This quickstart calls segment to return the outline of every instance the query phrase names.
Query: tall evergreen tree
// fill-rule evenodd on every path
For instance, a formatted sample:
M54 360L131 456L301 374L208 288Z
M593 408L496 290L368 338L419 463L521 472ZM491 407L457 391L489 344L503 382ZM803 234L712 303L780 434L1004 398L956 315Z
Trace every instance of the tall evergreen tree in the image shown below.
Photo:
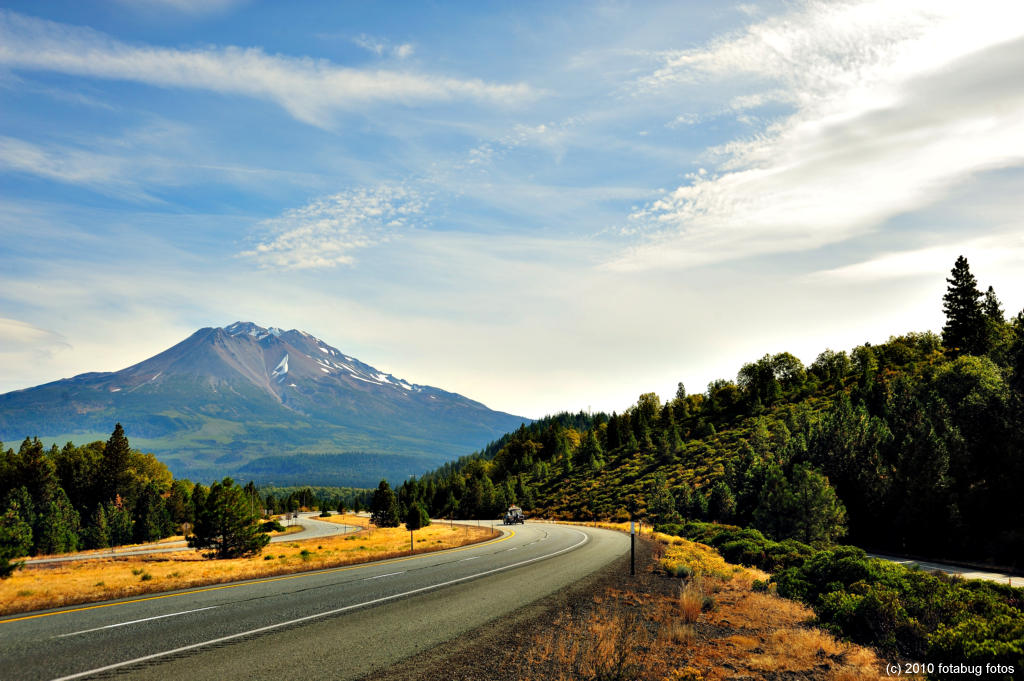
M386 480L382 480L374 493L370 508L371 514L371 522L378 527L397 527L401 522L396 498L393 491Z
M37 513L41 513L55 496L58 487L55 464L51 458L47 456L42 444L37 438L26 438L19 449L16 466L17 485L25 488L32 500L33 510Z
M89 549L99 549L106 548L111 545L109 528L104 505L97 506L83 535L84 546Z
M736 500L731 488L725 481L719 480L712 488L709 496L708 505L708 511L712 519L721 522L726 522L731 521L736 512Z
M133 516L134 524L133 530L135 542L140 543L154 541L170 535L173 530L173 524L165 502L155 483L150 482L141 492L136 502Z
M1012 319L1010 334L1009 363L1011 372L1010 383L1020 395L1024 395L1024 309Z
M259 554L270 539L268 535L261 532L258 523L258 514L254 513L243 489L235 485L230 477L221 482L212 484L202 510L197 517L193 535L188 538L188 546L211 550L204 555L209 558L231 558Z
M117 546L130 543L133 538L133 520L131 510L125 507L125 501L118 496L113 501L107 502L104 506L104 513L106 517L109 536L110 546Z
M65 492L59 486L56 492L46 506L41 509L37 517L37 523L34 533L37 553L48 554L64 553L77 551L79 547L80 516L71 504Z
M23 563L19 562L11 562L11 559L21 557L29 554L33 545L32 529L30 524L23 519L19 503L16 499L12 499L6 509L0 517L0 579L10 576L14 570L19 569Z
M113 500L119 495L127 500L131 495L131 477L129 471L131 460L131 449L123 428L121 424L117 423L104 448L100 474L101 490L104 500Z
M986 349L986 330L984 310L981 302L982 294L977 287L977 281L971 273L967 260L962 255L957 258L950 277L946 279L948 284L947 291L943 298L943 309L946 315L946 323L943 328L942 338L945 347L953 350L958 354L983 354Z
M665 476L658 472L648 485L646 491L647 516L653 525L657 525L675 522L679 522L681 519L676 509L676 502L668 486Z

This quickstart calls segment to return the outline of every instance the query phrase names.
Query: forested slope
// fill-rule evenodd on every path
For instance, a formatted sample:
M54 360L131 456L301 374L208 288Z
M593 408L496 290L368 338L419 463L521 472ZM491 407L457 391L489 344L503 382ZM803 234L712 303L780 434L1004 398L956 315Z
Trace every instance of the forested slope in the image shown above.
M1008 322L991 287L983 295L962 257L953 269L943 307L948 321L941 335L930 332L907 333L876 345L865 343L848 352L825 349L809 367L787 352L768 355L742 366L735 380L714 380L702 394L688 394L681 383L675 396L666 403L650 392L620 414L560 414L523 427L478 452L400 487L400 501L425 500L434 515L497 516L506 504L516 502L535 515L572 519L641 517L664 523L681 517L716 520L759 528L774 538L826 543L837 539L877 549L939 557L984 560L1013 565L1024 565L1024 506L1017 497L1024 486L1024 311Z

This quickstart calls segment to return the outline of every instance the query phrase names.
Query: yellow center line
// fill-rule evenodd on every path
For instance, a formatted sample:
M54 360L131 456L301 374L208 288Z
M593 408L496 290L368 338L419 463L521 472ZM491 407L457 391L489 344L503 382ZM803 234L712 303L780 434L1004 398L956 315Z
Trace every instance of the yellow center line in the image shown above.
M491 545L510 539L515 536L515 532L508 529L508 534L500 538L467 546L400 558L364 563L343 567L304 572L277 577L253 580L238 583L195 589L184 592L153 596L124 601L94 605L53 612L35 614L10 619L0 620L1 624L110 607L184 596L206 592L308 577L367 568L435 556L441 554L453 553Z

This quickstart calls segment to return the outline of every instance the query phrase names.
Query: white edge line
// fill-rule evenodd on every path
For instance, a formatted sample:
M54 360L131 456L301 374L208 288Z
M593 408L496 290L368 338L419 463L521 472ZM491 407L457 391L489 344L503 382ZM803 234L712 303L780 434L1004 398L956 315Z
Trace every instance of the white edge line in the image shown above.
M443 587L521 566L559 555L575 549L589 541L589 536L577 530L571 530L584 537L581 541L571 546L558 551L490 570L436 584L418 588L413 590L339 608L222 637L132 659L54 679L51 681L66 681L104 672L175 654L248 636L295 624L397 599L419 593Z
M174 613L166 614L125 622L108 625L75 632L62 634L53 638L59 638L68 637L92 632L107 629L130 625L144 622L198 612L216 608L220 606L209 606L201 608Z

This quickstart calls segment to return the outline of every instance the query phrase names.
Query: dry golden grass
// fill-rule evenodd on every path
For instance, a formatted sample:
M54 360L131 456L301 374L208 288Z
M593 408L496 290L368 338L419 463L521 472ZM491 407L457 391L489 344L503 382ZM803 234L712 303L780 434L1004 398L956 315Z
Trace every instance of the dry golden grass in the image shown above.
M333 514L329 517L318 517L314 518L321 521L354 526L365 528L369 527L369 518L352 514L343 514L341 515Z
M685 586L681 590L679 598L679 616L683 623L693 623L697 621L703 610L703 606L705 597L703 586L700 582L700 578L694 577L689 580Z
M615 588L609 587L593 597L590 616L567 617L553 625L553 631L538 632L528 654L533 666L522 679L672 679L678 681L723 681L736 678L762 679L803 678L824 681L860 681L883 678L882 665L871 650L835 640L827 633L808 625L814 614L803 605L769 594L751 591L752 581L768 577L764 572L732 567L705 545L653 535L661 550L652 552L652 562L642 579ZM667 560L687 567L689 576L683 583L661 574ZM623 635L628 630L635 639Z
M655 639L640 619L621 604L609 604L600 608L594 617L583 619L563 618L555 622L556 636L540 635L535 637L527 653L531 666L545 668L545 678L557 681L574 681L580 679L600 679L609 681L661 678L662 665L648 654L655 648Z
M262 577L266 577L373 561L410 555L410 535L404 528L381 528L333 537L269 544L260 556L223 560L206 560L195 550L185 549L179 552L27 566L0 583L0 615L16 613ZM494 537L489 527L454 526L435 524L415 532L416 554L457 547Z
M716 598L717 610L704 614L707 624L718 628L736 631L733 635L707 641L701 649L704 663L699 666L708 669L706 679L726 678L730 675L718 675L714 670L727 665L757 678L796 673L828 679L855 681L883 678L881 663L871 650L838 641L828 633L809 625L814 613L801 604L772 595L753 592L738 580L722 583Z

